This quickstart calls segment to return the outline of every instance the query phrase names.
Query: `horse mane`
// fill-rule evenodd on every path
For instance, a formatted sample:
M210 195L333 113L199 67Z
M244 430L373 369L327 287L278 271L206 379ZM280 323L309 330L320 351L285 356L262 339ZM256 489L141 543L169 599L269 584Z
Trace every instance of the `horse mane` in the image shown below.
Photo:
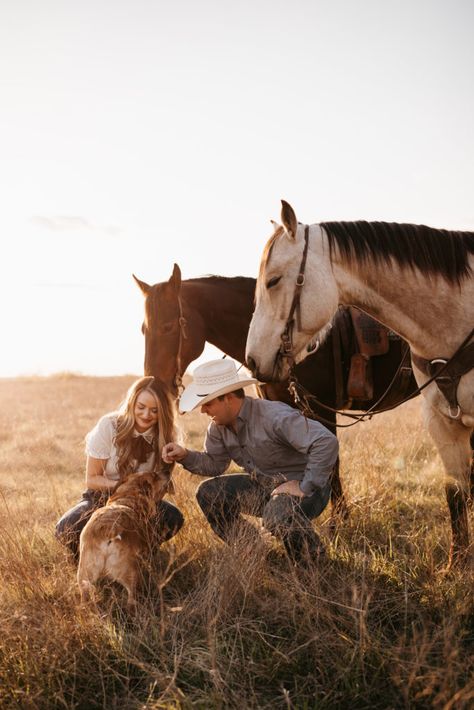
M224 283L229 287L241 290L242 287L255 286L255 278L242 276L228 277L210 274L200 277L191 278L185 280L185 283L193 283L217 285Z
M268 261L269 261L273 247L277 239L284 233L284 229L282 226L278 226L274 232L265 245L262 255L260 263L258 278L258 283L262 284L262 281Z
M337 247L342 258L348 262L366 263L371 260L377 263L383 262L388 263L392 258L400 267L418 268L422 273L440 275L449 282L460 284L462 280L470 275L469 255L474 253L474 232L437 229L421 225L378 222L356 221L352 222L324 222L320 224L328 238L331 259Z

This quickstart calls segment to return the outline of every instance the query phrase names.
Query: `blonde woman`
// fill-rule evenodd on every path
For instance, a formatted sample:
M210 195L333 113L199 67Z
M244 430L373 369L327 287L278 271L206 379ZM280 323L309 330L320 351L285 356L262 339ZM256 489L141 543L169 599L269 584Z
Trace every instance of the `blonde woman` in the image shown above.
M170 469L169 464L163 462L161 451L165 443L171 440L175 432L174 409L168 396L158 381L151 377L142 377L131 386L119 410L104 415L86 437L86 482L87 490L83 493L81 501L63 515L56 525L56 537L71 550L77 559L80 533L95 509L105 504L111 491L125 474L131 471L147 472L163 468ZM183 525L184 519L179 509L164 499L157 505L156 526L157 542L163 542L175 535Z

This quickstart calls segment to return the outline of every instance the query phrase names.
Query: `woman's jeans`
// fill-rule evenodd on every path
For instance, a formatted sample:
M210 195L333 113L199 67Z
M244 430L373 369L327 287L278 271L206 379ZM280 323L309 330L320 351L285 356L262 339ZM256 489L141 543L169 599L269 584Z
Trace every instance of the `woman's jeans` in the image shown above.
M82 530L95 510L107 503L108 495L102 492L89 489L82 494L82 500L63 515L56 525L55 537L69 549L77 560L79 552L79 538ZM153 522L158 544L168 540L178 532L184 523L184 517L177 507L166 501L162 500L157 505L157 512Z

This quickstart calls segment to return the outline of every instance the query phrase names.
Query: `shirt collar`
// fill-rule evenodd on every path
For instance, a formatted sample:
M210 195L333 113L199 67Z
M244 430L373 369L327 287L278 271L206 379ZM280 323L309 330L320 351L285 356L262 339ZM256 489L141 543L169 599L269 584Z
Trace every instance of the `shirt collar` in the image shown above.
M154 430L154 426L152 425L149 429L144 432L138 432L135 428L133 431L133 437L136 438L142 436L149 444L153 444L155 434Z

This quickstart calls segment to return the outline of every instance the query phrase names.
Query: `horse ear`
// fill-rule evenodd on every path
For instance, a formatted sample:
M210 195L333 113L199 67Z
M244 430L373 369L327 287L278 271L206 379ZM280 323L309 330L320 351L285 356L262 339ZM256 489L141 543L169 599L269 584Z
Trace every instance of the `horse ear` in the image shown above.
M144 295L147 296L151 290L151 286L150 286L146 283L140 280L133 274L132 275L133 277L138 286Z
M280 227L279 223L271 219L270 221L275 231Z
M281 217L283 225L288 235L293 239L295 239L297 228L297 219L294 211L290 204L283 200L282 201L282 206Z
M181 274L180 267L175 263L174 265L173 272L168 282L171 285L177 290L179 290L181 283Z

